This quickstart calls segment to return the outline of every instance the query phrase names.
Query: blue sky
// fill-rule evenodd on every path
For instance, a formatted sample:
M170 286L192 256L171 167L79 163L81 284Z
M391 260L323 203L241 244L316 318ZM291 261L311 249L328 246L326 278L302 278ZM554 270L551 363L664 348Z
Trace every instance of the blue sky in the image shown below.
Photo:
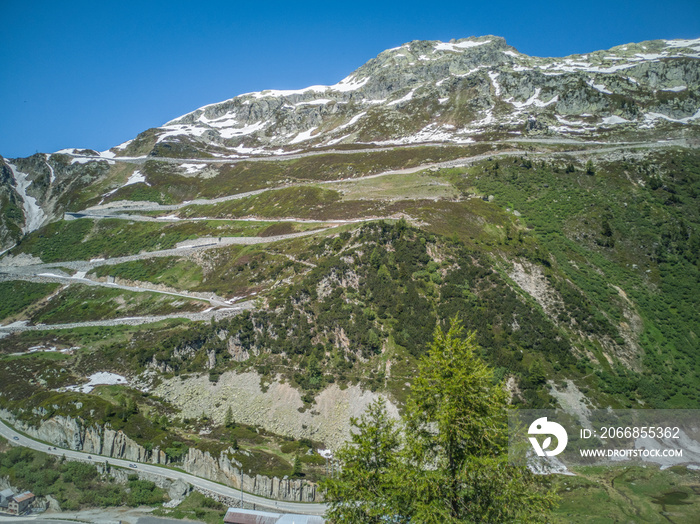
M592 51L630 42L661 38L700 38L700 4L697 0L552 2L472 1L398 2L285 2L191 1L151 2L111 1L73 2L0 0L0 65L0 154L10 158L69 147L83 147L104 150L200 106L228 99L238 94L270 88L289 89L336 82L385 49L416 39L441 40L491 34L502 36L520 52L540 56L559 56Z

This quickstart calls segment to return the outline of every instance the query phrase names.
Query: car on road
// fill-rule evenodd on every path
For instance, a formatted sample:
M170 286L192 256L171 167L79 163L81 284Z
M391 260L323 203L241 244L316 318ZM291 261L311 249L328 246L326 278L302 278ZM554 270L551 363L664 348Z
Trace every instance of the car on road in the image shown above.
M129 467L134 468L138 467L134 464L129 464Z
M87 458L89 459L93 459L92 458L89 454Z
M13 439L18 441L19 439L19 437L15 436L14 435Z

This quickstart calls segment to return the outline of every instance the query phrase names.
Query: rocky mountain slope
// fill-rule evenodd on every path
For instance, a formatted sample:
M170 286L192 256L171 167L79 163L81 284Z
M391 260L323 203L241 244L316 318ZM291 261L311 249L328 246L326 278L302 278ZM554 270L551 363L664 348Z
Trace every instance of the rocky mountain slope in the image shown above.
M118 156L137 154L148 141L152 153L168 156L166 151L191 148L221 156L258 154L346 144L388 145L433 142L464 143L496 137L502 138L531 132L557 136L596 136L632 129L650 129L663 124L687 124L700 120L699 77L700 40L652 41L558 59L527 56L508 46L503 38L490 36L445 42L417 41L383 52L337 84L287 91L271 90L241 95L224 102L208 105L143 134L134 141L111 151Z
M389 398L392 412L401 410L416 368L436 325L457 315L476 335L485 357L508 387L513 403L533 408L560 405L577 414L593 406L699 407L700 373L697 360L700 283L700 81L700 40L652 41L563 58L527 57L493 35L448 42L413 42L380 54L336 85L246 94L198 109L105 152L75 149L0 161L0 369L0 404L30 426L60 415L123 433L145 450L161 449L171 463L182 461L190 448L244 463L247 471L292 476L296 462L310 478L322 474L325 462L312 449L337 446L349 433L349 420L379 395ZM92 375L107 371L126 377L125 382L77 390Z
M202 159L229 160L323 150L434 143L463 144L513 139L523 136L588 139L643 139L695 137L700 115L700 40L658 40L618 46L608 50L560 58L531 57L520 53L500 37L486 36L450 41L414 41L382 53L333 86L312 86L297 90L270 90L240 95L226 101L208 105L140 134L134 139L102 153L90 150L70 149L53 154L2 162L4 182L0 246L9 247L24 232L30 231L69 210L84 186L105 183L105 192L91 197L100 202L115 198L121 187L136 185L141 191L140 199L154 199L149 173L114 162L115 158L160 158L199 159L192 163L182 162L170 171L184 177L212 177L221 168L200 163Z

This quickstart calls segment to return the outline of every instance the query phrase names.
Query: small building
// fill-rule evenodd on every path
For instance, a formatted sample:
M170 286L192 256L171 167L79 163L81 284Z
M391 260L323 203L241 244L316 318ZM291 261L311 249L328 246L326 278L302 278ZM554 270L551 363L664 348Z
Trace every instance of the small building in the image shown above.
M295 514L284 514L241 509L237 508L229 508L224 518L224 524L325 524L325 518L318 516Z
M6 511L7 511L8 507L9 501L14 495L13 491L10 488L0 491L0 509Z
M29 507L35 500L35 495L28 491L22 493L11 498L8 502L8 512L12 514L19 515L25 513Z

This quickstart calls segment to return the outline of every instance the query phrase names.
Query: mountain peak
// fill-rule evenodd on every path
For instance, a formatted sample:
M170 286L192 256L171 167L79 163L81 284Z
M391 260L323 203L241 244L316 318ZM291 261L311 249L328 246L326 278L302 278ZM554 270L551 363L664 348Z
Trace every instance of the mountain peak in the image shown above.
M137 141L111 151L118 156L135 154L238 157L281 153L340 144L385 145L430 142L474 142L485 136L505 139L531 133L568 137L595 137L634 128L638 131L663 126L687 126L700 120L699 74L700 40L654 40L560 58L533 57L518 52L501 37L490 35L445 41L416 40L382 52L337 83L329 86L317 85L295 90L269 90L243 94L228 100L203 107L140 135Z

